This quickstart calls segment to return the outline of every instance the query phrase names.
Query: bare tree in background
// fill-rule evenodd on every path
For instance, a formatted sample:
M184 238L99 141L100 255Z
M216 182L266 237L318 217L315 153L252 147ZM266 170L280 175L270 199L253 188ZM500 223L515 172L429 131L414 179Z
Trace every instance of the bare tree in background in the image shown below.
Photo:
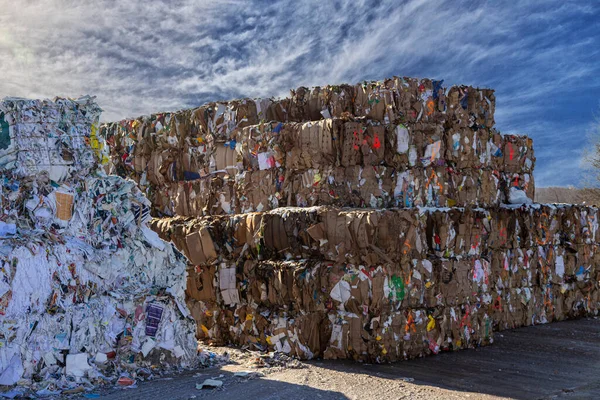
M554 187L536 188L536 202L543 203L559 203L580 204L595 205L600 206L600 117L596 117L596 121L587 133L587 144L583 152L583 158L582 173L579 183L580 189L572 186L564 187Z
M600 186L600 118L596 116L596 121L587 133L587 144L583 152L583 157L585 173L582 179L581 185L585 187L596 187Z
M595 122L587 134L587 145L583 151L584 171L580 184L584 188L579 190L580 202L584 202L588 204L600 204L600 121L600 117L597 116Z

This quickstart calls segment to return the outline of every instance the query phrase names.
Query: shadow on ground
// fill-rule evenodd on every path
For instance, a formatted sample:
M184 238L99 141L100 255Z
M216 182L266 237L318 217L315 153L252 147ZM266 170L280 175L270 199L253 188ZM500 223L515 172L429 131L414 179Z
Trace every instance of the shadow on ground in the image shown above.
M321 399L325 400L336 399L348 399L343 394L338 392L313 388L307 386L257 377L236 377L233 372L215 368L203 370L174 376L170 378L164 378L138 384L137 388L120 390L101 396L102 400L120 400L124 399L135 400L171 400L208 398L212 400L229 399L299 399L310 400ZM196 389L196 384L201 383L207 379L215 379L223 382L223 388L214 388Z
M560 397L571 398L600 398L600 319L586 319L582 320L559 322L495 333L494 345L477 349L446 353L431 357L385 365L358 364L349 362L315 361L311 364L351 373L360 373L389 379L412 378L414 384L432 386L452 390L519 399L531 399Z

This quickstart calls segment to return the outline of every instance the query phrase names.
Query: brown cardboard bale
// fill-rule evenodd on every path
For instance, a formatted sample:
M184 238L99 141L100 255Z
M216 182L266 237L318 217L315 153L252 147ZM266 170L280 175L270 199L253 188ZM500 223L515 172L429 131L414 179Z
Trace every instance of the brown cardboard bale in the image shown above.
M290 91L291 97L290 95L289 112L289 117L290 121L294 121L299 122L307 120L311 120L310 115L309 98L310 100L310 90L305 87L299 87L298 89Z
M366 128L366 132L363 132L363 140L360 147L363 154L363 162L365 166L378 165L382 163L384 159L385 147L385 127L381 125L368 125Z
M285 177L281 170L277 169L272 170L256 171L248 171L243 174L236 176L236 191L237 201L239 205L239 212L243 213L247 212L269 210L279 206L280 200L284 201L286 198L284 189L285 187Z
M235 113L235 117L236 127L240 128L257 124L262 119L259 115L259 106L261 106L261 111L264 109L266 104L270 103L270 100L264 101L263 99L263 104L261 105L260 101L253 100L249 99L243 99L238 101L233 104L233 108Z
M415 151L417 156L416 164L413 164L410 159L411 157L409 153L409 164L424 167L445 165L444 155L446 152L446 144L444 138L443 128L440 124L415 123L410 133L413 135L410 152Z
M451 130L445 133L446 141L446 150L445 159L449 162L456 168L461 169L466 168L473 169L471 168L489 167L491 163L488 145L490 135L488 131L484 129L475 130L466 128L460 128L456 130Z
M336 183L333 177L333 171L329 169L320 170L316 169L310 169L300 173L293 174L287 181L291 181L291 199L293 204L299 207L304 207L322 204L335 204L340 194L335 192L341 185Z
M363 143L365 128L358 122L347 122L342 126L340 135L341 145L341 155L340 162L341 166L346 167L358 165L362 165L362 156L361 147Z
M456 233L453 222L450 218L450 213L442 211L435 210L427 214L426 230L427 240L427 246L429 251L440 257L445 257L447 258L454 254Z
M449 205L447 204L449 188L448 181L449 176L445 167L431 167L422 169L424 185L423 183L422 205L428 207L445 207Z
M416 147L410 147L415 137L411 133L412 129L412 125L399 123L398 125L391 124L386 126L385 139L385 163L390 166L398 168L406 168L412 165L416 165Z
M354 116L361 117L365 116L378 121L383 121L386 116L387 105L394 107L394 102L393 95L389 89L377 82L366 82L363 84L355 85L354 110Z
M238 249L253 243L248 260L236 265L241 252L225 250L218 255L219 271L226 270L230 274L223 278L216 272L213 292L221 308L217 324L210 325L215 318L203 314L210 308L195 300L203 291L191 279L188 283L188 295L201 322L199 337L214 339L214 335L259 349L277 350L300 357L348 358L373 362L385 362L488 344L492 340L491 329L505 329L598 313L598 282L598 245L592 241L596 210L590 207L537 207L501 208L488 211L463 209L439 210L343 210L332 208L298 209L291 208L247 215L191 219L176 218L151 225L188 254L185 238L201 228L209 229L219 249L226 249L229 237ZM542 220L558 224L557 232L565 231L549 244L536 243L540 235L535 225ZM540 217L548 211L552 218Z
M336 151L334 144L337 133L333 131L335 130L331 119L314 122L309 122L295 125L289 128L284 128L284 133L288 132L289 141L291 145L287 155L286 167L293 170L316 169L335 165Z
M328 109L327 104L329 100L327 91L322 89L319 87L313 87L309 94L308 105L308 120L316 121L322 118L326 118L330 116Z
M538 245L545 245L554 243L558 244L559 237L558 233L561 223L560 215L556 213L556 208L551 206L541 205L540 207L532 210L532 234L534 243Z
M450 169L448 172L448 201L451 206L459 204L462 206L471 207L480 205L481 200L479 196L481 182L478 178L477 173L479 171L463 170L460 172Z
M386 145L385 161L387 165L398 168L437 166L445 164L445 151L446 145L442 125L429 123L411 123L409 124L388 125L386 129Z
M505 197L500 186L500 180L497 172L485 169L480 169L471 171L471 176L477 180L478 187L477 202L481 207L488 207L497 205L505 202Z
M276 252L280 252L288 249L290 245L288 234L286 231L285 222L281 216L273 213L272 215L268 215L263 218L264 224L263 238L266 248Z
M213 260L217 257L215 246L207 227L201 227L198 231L188 234L186 237L187 250L190 253L186 254L192 263L196 265L204 264Z
M275 121L286 122L288 121L289 99L282 99L277 101L273 101L268 108L266 114L266 118L263 119L269 121Z
M510 173L529 172L533 171L533 169L535 162L535 157L533 154L533 143L532 139L524 136L508 135L503 136L503 151L504 157L503 166L503 170Z
M215 302L216 300L215 291L213 283L215 279L215 266L197 266L195 267L188 268L188 276L186 294L188 297L198 301L207 302Z
M369 206L373 208L383 208L389 205L392 199L390 199L393 181L391 169L386 167L364 167L356 166L344 169L346 186L341 186L348 190L347 196L349 200L346 204L357 207L362 207Z
M292 135L286 134L287 131L297 128L297 124L269 123L265 124L261 124L247 127L237 131L235 146L241 153L243 160L245 170L263 170L282 167L286 162L286 149L292 146Z
M229 146L221 143L216 146L215 157L215 165L217 171L224 171L228 174L232 175L237 172L236 162L236 151Z

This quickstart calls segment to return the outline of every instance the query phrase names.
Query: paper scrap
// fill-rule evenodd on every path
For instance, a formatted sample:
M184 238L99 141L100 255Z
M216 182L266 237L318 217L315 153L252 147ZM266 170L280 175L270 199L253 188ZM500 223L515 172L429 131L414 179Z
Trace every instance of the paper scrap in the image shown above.
M206 379L203 383L199 384L196 384L196 389L211 388L219 388L223 386L223 382L219 380L211 379Z

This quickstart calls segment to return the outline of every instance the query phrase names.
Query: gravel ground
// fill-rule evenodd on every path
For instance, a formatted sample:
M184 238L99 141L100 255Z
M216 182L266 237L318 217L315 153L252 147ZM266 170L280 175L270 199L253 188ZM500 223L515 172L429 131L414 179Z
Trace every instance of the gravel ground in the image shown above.
M100 398L113 400L134 399L160 400L167 399L352 399L495 399L504 398L527 399L600 399L600 319L586 319L525 328L497 333L494 345L480 349L441 354L437 356L385 365L373 365L339 361L314 361L302 363L285 357L272 358L229 348L213 348L209 350L229 354L231 362L227 365L189 372L153 381L139 383L137 388L122 390L111 390ZM213 389L195 389L207 379L216 379L223 383L222 387Z

